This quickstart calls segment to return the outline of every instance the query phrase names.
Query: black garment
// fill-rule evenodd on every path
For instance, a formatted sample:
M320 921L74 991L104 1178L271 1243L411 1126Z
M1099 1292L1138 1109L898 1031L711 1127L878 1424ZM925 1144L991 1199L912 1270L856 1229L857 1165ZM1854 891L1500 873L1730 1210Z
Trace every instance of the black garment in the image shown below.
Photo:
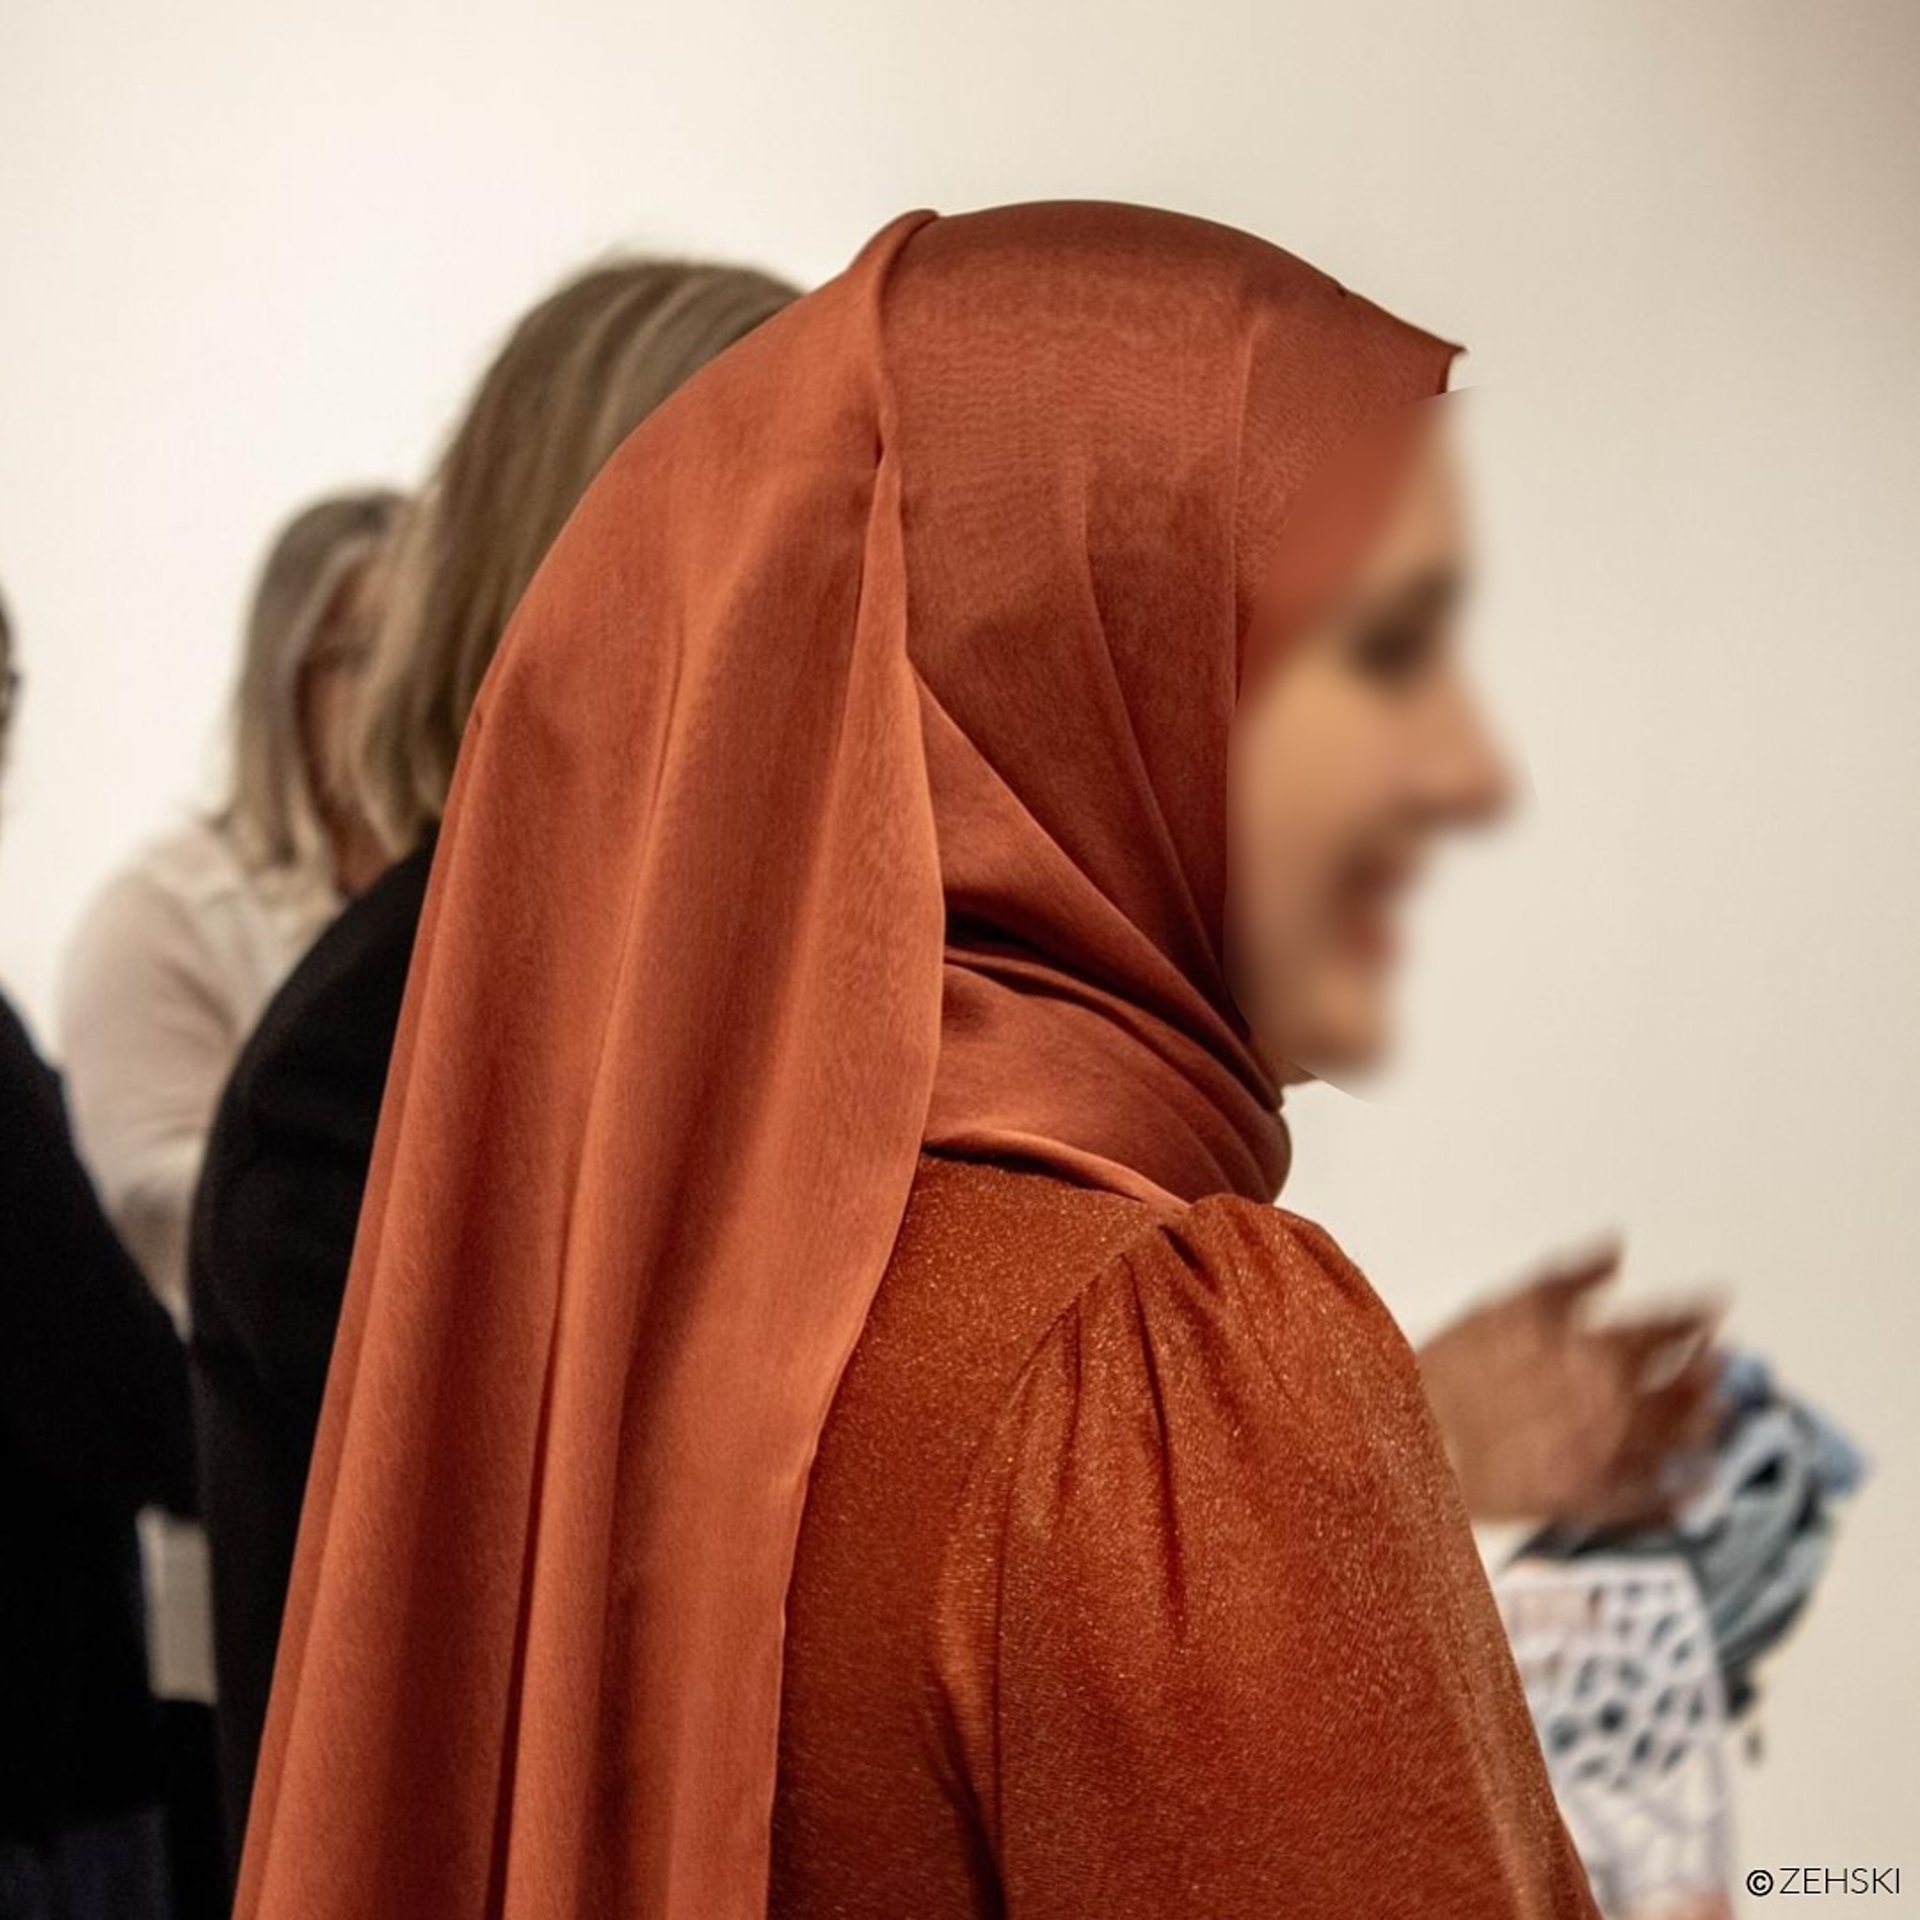
M282 985L241 1054L218 1109L203 1164L189 1246L191 1340L205 1520L212 1565L219 1748L230 1848L237 1862L264 1723L302 1503L387 1072L431 861L430 842L398 864L344 910Z
M194 1512L193 1445L186 1356L170 1320L110 1227L72 1145L57 1078L39 1057L13 1008L0 998L0 1838L34 1842L152 1799L157 1794L156 1711L148 1687L135 1513L149 1503Z
M168 1698L158 1700L162 1814L173 1920L225 1920L231 1909L232 1876L227 1857L223 1792L218 1760L214 1709L197 1699Z

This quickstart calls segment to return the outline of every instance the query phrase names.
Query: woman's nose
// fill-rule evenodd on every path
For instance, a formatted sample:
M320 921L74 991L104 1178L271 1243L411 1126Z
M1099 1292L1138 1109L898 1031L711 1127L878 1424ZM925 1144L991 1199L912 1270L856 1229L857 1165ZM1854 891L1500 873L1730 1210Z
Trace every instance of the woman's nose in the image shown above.
M1488 723L1471 696L1464 692L1450 704L1450 713L1430 769L1429 800L1434 812L1447 823L1461 827L1481 827L1495 823L1509 813L1522 786L1516 767L1494 737Z

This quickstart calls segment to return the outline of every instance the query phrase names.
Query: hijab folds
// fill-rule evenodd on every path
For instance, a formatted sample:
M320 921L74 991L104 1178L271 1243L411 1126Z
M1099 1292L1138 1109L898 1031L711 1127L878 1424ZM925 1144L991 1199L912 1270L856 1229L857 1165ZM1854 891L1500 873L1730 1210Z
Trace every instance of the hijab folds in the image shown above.
M1022 1162L1169 1207L1218 1191L1271 1200L1286 1173L1287 1134L1222 975L1227 733L1291 502L1314 464L1369 422L1443 389L1455 351L1261 240L1198 220L1107 203L1063 203L894 220L837 279L765 323L664 403L612 458L563 532L517 613L468 726L416 953L316 1456L237 1907L244 1918L744 1920L764 1913L786 1586L814 1447L892 1247L921 1150Z

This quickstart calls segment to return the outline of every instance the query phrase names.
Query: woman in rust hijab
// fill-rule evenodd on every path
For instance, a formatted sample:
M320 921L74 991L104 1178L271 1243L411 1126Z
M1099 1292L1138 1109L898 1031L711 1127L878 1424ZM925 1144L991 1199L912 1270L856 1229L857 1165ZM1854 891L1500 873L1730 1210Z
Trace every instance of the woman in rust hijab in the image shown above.
M535 580L473 711L436 860L319 1443L239 1898L241 1916L960 1920L1269 1915L1590 1916L1413 1354L1371 1288L1321 1229L1272 1205L1289 1164L1282 1085L1377 1052L1387 903L1434 832L1496 811L1502 786L1447 639L1459 541L1434 407L1456 350L1246 234L1142 208L1066 203L894 221L839 278L768 322L662 405L603 471Z

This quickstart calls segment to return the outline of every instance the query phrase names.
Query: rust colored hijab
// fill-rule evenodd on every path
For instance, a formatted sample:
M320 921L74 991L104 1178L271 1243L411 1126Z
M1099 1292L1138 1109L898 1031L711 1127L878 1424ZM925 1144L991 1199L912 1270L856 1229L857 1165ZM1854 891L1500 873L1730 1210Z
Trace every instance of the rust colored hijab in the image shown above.
M1215 224L1118 205L1080 202L895 220L834 281L771 320L690 382L628 439L579 507L524 601L471 719L443 832L395 1056L308 1500L237 1909L270 1920L579 1916L738 1920L764 1912L786 1586L812 1453L890 1253L921 1148L1027 1162L1166 1204L1224 1190L1270 1200L1286 1171L1286 1131L1222 977L1225 756L1250 630L1302 477L1362 424L1443 388L1454 347L1397 320L1280 250Z

